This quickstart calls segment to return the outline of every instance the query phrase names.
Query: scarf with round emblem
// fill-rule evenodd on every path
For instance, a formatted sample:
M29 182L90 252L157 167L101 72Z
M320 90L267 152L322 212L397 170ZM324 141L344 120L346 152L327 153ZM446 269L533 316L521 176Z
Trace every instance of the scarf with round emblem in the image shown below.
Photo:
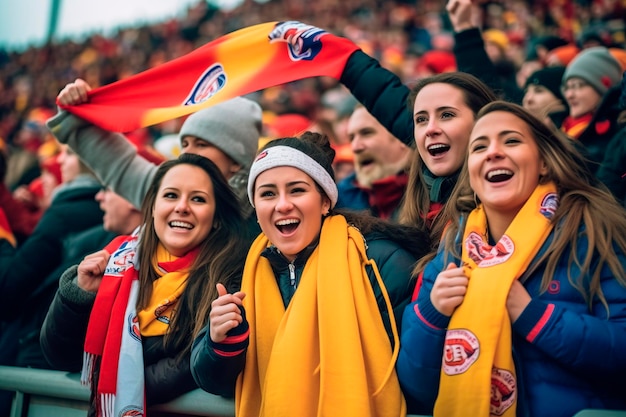
M512 355L511 322L505 305L512 282L522 275L552 230L551 220L558 205L556 186L552 183L537 186L495 246L489 246L487 239L487 219L482 204L470 213L465 227L462 250L463 267L469 274L469 282L465 299L452 315L445 339L440 386L434 410L434 417L489 416L515 417L518 388Z
M179 298L186 287L189 270L198 252L197 248L180 257L172 256L160 243L153 258L153 266L160 277L154 281L151 297L146 307L138 312L136 306L140 288L136 266L137 261L139 234L138 229L133 235L117 237L105 249L111 254L95 300L88 324L84 347L84 355L81 382L95 390L96 415L106 417L139 413L143 415L145 410L144 371L142 336L154 336L163 335L167 332Z

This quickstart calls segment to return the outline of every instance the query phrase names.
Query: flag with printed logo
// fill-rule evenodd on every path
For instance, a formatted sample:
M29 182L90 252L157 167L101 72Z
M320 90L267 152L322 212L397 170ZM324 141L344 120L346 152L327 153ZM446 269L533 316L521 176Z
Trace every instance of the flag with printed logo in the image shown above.
M223 36L183 56L127 78L92 90L87 103L74 106L59 106L109 131L127 132L186 115L231 98L300 79L318 76L340 77L348 57L359 48L352 42L316 27L295 21L264 23L239 30Z

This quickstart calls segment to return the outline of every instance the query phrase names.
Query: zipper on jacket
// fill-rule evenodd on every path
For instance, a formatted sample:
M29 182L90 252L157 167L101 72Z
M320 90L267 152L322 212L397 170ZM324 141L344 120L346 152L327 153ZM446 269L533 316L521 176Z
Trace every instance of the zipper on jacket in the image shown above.
M290 277L290 282L291 286L295 289L296 287L296 283L295 266L293 262L290 262L288 265Z

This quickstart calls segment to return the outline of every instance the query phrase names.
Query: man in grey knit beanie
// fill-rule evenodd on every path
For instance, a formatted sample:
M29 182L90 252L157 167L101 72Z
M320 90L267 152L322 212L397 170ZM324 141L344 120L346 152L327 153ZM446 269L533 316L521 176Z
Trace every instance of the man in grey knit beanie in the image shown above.
M182 151L203 154L208 151L199 152L198 148L205 148L208 144L213 146L222 153L215 158L210 157L218 166L227 179L241 169L248 171L258 149L258 141L261 133L262 123L262 111L260 105L253 101L242 97L238 97L198 111L190 115L183 124L179 133Z
M237 97L193 113L184 122L179 133L182 152L196 153L211 159L224 175L239 198L245 200L247 193L247 180L250 167L258 149L258 143L262 127L262 111L259 104L249 99L241 97ZM252 208L244 204L244 216L249 215Z

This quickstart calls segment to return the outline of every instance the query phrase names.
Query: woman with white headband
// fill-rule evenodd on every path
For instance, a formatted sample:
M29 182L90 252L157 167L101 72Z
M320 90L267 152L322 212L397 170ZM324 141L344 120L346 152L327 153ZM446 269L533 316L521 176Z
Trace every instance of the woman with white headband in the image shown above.
M412 264L429 250L427 234L421 230L390 224L370 216L334 212L337 190L331 165L334 155L326 136L307 132L299 138L285 138L272 141L260 151L250 170L248 194L263 232L252 245L246 261L241 291L231 295L218 283L219 298L213 302L208 325L195 341L192 353L192 372L200 387L215 394L231 395L235 389L236 416L309 416L330 415L353 416L398 416L406 414L406 407L394 368L399 346L398 335L402 310L409 302L414 284L411 278Z

